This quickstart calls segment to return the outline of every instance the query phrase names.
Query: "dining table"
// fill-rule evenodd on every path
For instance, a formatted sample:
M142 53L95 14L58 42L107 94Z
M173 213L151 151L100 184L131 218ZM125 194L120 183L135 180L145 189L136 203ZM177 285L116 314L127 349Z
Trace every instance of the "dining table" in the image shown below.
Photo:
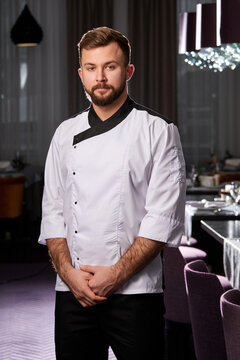
M204 186L187 186L186 193L188 198L190 196L207 195L218 195L219 192L222 187L221 185L217 186L208 187Z
M207 253L206 262L213 272L224 275L223 256L223 245L218 242L213 240L213 237L202 228L201 221L214 221L212 222L221 221L219 222L240 220L240 206L231 203L227 201L223 201L218 194L211 194L207 193L202 195L192 194L187 196L187 200L185 206L185 234L190 243L191 237L196 238L198 242L198 247Z
M236 288L240 290L240 220L226 220L222 221L205 220L201 220L201 225L202 229L220 243L223 247L223 263L224 271L225 275L228 279L233 288Z
M207 197L206 195L200 199L196 200L187 200L185 207L185 235L189 238L192 236L197 236L200 226L201 219L202 220L220 221L225 220L240 220L240 205L237 205L218 200L219 199L212 195Z

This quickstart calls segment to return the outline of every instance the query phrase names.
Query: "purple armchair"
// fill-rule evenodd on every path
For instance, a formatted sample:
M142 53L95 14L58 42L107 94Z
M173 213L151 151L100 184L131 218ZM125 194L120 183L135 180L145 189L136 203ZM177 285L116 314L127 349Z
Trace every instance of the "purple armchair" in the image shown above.
M227 360L235 360L240 359L240 291L237 289L231 289L226 292L221 296L220 301L220 305L223 325L225 340L227 356Z
M196 260L187 264L184 271L185 275L186 288L188 296L190 317L191 319L195 352L198 360L211 360L215 359L220 360L227 360L224 336L220 308L220 297L225 291L231 288L231 285L225 277L208 272L208 269L204 261L200 260Z
M193 342L192 337L192 332L186 291L184 277L184 266L191 261L198 259L205 259L207 254L202 250L189 246L180 246L179 248L165 247L164 252L164 267L165 287L164 291L165 315L165 344L166 352L165 356L168 360L185 359L194 359L195 357Z
M199 249L185 246L181 246L178 248L166 247L164 250L164 270L165 282L164 299L166 311L165 314L165 319L176 322L185 323L190 324L190 318L189 314L188 301L186 291L184 276L184 266L188 263L194 261L192 260L205 259L206 257L206 253Z
M191 237L188 239L186 235L183 235L181 239L181 241L180 245L183 246L196 246L198 242L197 239L193 238L195 237Z

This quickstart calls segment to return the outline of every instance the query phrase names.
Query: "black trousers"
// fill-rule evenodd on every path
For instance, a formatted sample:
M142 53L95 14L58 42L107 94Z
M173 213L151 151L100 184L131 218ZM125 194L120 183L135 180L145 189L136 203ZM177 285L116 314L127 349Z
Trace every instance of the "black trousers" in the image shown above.
M56 354L57 360L108 360L108 348L110 345L118 360L162 360L164 351L164 321L163 317L164 311L163 294L112 295L105 303L85 308L75 299L71 292L57 292L56 297L55 320L55 334Z

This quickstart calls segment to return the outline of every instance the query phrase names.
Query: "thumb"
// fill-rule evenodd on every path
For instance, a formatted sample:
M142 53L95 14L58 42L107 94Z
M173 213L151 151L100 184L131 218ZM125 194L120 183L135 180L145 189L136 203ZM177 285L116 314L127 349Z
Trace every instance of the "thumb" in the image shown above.
M94 274L95 273L94 266L88 265L80 265L80 270L91 273L92 274Z

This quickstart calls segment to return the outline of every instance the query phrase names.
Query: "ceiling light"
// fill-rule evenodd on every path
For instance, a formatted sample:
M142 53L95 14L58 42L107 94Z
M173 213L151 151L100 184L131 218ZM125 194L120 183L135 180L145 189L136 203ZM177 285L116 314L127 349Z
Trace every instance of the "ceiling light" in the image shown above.
M34 46L38 45L41 41L43 37L43 32L41 28L37 22L32 15L27 5L25 5L25 6L12 28L11 33L11 38L14 44L18 46Z
M234 70L240 63L240 29L239 24L240 0L217 0L217 4L197 4L196 11L196 21L195 32L196 40L195 45L192 45L190 49L182 45L187 42L189 28L185 27L185 33L182 29L183 20L183 14L193 14L191 13L186 13L180 14L179 25L179 53L185 53L185 60L188 64L196 66L202 69L206 68L216 71L222 71L227 68ZM184 15L186 19L189 16Z

